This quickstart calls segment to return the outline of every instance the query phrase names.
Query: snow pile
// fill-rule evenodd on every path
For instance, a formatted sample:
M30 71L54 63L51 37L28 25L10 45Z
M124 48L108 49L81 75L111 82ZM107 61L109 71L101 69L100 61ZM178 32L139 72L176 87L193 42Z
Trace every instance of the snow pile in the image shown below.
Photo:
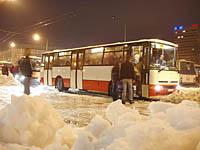
M176 150L199 150L200 144L200 109L197 103L188 101L184 101L179 104L172 104L161 102L152 102L148 107L151 113L147 120L143 120L139 113L135 109L127 108L121 104L121 101L116 101L109 105L106 111L106 114L108 121L100 117L94 118L88 126L81 130L77 132L78 136L76 141L72 148L75 150L85 150L83 149L98 150L102 149L109 150L131 150L135 149L140 150L169 150L167 149ZM96 128L99 126L100 128Z
M53 107L46 102L40 97L32 97L26 95L19 97L12 96L11 99L11 104L10 104L0 111L0 136L1 142L8 143L13 143L21 145L44 147L50 144L55 140L55 136L59 136L59 132L55 133L64 126L64 124L63 120Z
M162 101L166 102L179 103L183 101L184 100L190 100L200 102L200 88L185 88L178 90L171 94L166 96L159 97L161 100Z
M20 96L22 97L12 97L12 103L5 108L0 113L0 136L1 142L0 149L5 150L70 150L68 149L77 150L131 150L135 149L140 150L169 150L167 149L176 150L200 150L200 107L196 102L184 101L180 104L176 104L161 102L152 102L149 106L150 116L144 119L135 108L130 108L121 104L121 101L115 101L108 106L106 110L106 118L99 116L94 117L88 125L82 128L73 128L64 124L63 120L55 110L40 97Z
M1 75L0 73L0 86L6 86L15 85L19 85L19 82L16 80L15 79L12 74L8 73L10 74L8 76L4 75Z

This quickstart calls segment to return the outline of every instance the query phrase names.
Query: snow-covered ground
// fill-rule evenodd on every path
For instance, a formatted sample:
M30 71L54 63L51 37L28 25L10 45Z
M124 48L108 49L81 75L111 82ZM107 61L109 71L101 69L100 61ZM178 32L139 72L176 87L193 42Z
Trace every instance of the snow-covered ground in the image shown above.
M131 150L135 149L140 150L166 150L170 149L175 150L200 150L200 108L198 103L190 101L183 101L182 103L178 104L159 102L152 102L148 107L150 114L149 116L145 118L140 114L136 108L131 108L121 104L121 101L110 103L105 111L105 118L101 116L96 115L87 126L81 128L73 127L65 123L61 115L47 102L43 96L19 96L21 97L11 96L11 104L8 105L0 111L0 137L1 141L0 146L0 150L69 150L67 149L79 150Z
M122 105L120 100L113 103L111 98L106 96L83 95L64 93L60 93L52 87L40 86L31 88L31 96L23 96L23 86L19 84L13 84L14 80L10 78L8 84L0 84L0 150L65 150L69 149L80 150L97 150L101 149L108 150L130 150L134 149L141 150L166 150L170 149L175 150L200 150L200 110L199 103L188 101L182 101L185 99L199 101L199 89L182 89L178 92L168 96L160 97L162 101L166 101L169 103L161 102L152 102L138 101L131 105L130 104Z

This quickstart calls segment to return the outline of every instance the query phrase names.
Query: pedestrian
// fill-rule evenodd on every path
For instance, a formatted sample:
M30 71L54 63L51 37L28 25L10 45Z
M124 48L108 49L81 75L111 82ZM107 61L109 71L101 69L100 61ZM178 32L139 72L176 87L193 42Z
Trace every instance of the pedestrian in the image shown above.
M133 83L135 83L135 76L134 67L131 61L130 56L127 56L127 58L125 62L121 64L120 75L120 77L122 81L123 86L122 99L122 103L125 104L125 101L127 100L127 96L130 103L131 104L132 104L133 98Z
M2 75L4 75L8 76L9 74L7 65L4 65L2 68Z
M22 74L23 75L25 76L24 83L23 81L24 87L24 94L25 94L29 95L30 93L30 84L32 73L32 68L29 56L28 55L20 61L20 70Z
M118 83L120 79L120 66L118 60L116 60L111 72L111 82L112 80L111 85L112 89L111 87L112 91L111 89L111 94L113 98L113 102L114 101L118 99L117 86Z

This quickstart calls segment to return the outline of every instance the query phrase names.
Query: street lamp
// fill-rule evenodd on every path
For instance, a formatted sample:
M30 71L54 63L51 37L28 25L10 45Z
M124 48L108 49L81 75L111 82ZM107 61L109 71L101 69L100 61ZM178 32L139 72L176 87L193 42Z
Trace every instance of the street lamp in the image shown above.
M36 41L40 41L41 40L41 36L37 33L34 33L32 36L33 40ZM47 52L48 50L48 40L47 38L45 46Z
M11 48L15 48L16 46L17 45L13 42L10 42L10 46Z
M33 40L38 41L41 39L39 34L35 33L32 35Z
M124 42L128 41L127 40L127 25L128 24L124 23L124 28L123 26L124 30ZM113 21L114 20L119 20L117 21L121 22L121 18L116 16L112 16Z

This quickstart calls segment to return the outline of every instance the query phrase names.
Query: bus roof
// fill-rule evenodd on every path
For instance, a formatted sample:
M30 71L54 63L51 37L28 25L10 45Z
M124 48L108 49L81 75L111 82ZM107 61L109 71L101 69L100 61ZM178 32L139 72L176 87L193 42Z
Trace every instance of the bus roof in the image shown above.
M165 41L166 40L154 39L140 39L142 40L131 41L123 42L119 42L107 44L96 45L90 46L80 47L76 48L62 49L58 49L51 51L45 52L44 54L57 52L68 51L75 50L86 49L100 47L110 46L117 45L129 44L134 43L147 42L156 43L163 44L175 47L178 47L178 45L171 42Z
M179 59L178 62L186 62L195 64L195 62L193 61L188 60L184 59Z
M30 55L29 58L32 59L41 59L41 57L35 56ZM20 57L23 58L25 58L25 56Z
M0 61L0 64L13 64L11 62L5 61Z

